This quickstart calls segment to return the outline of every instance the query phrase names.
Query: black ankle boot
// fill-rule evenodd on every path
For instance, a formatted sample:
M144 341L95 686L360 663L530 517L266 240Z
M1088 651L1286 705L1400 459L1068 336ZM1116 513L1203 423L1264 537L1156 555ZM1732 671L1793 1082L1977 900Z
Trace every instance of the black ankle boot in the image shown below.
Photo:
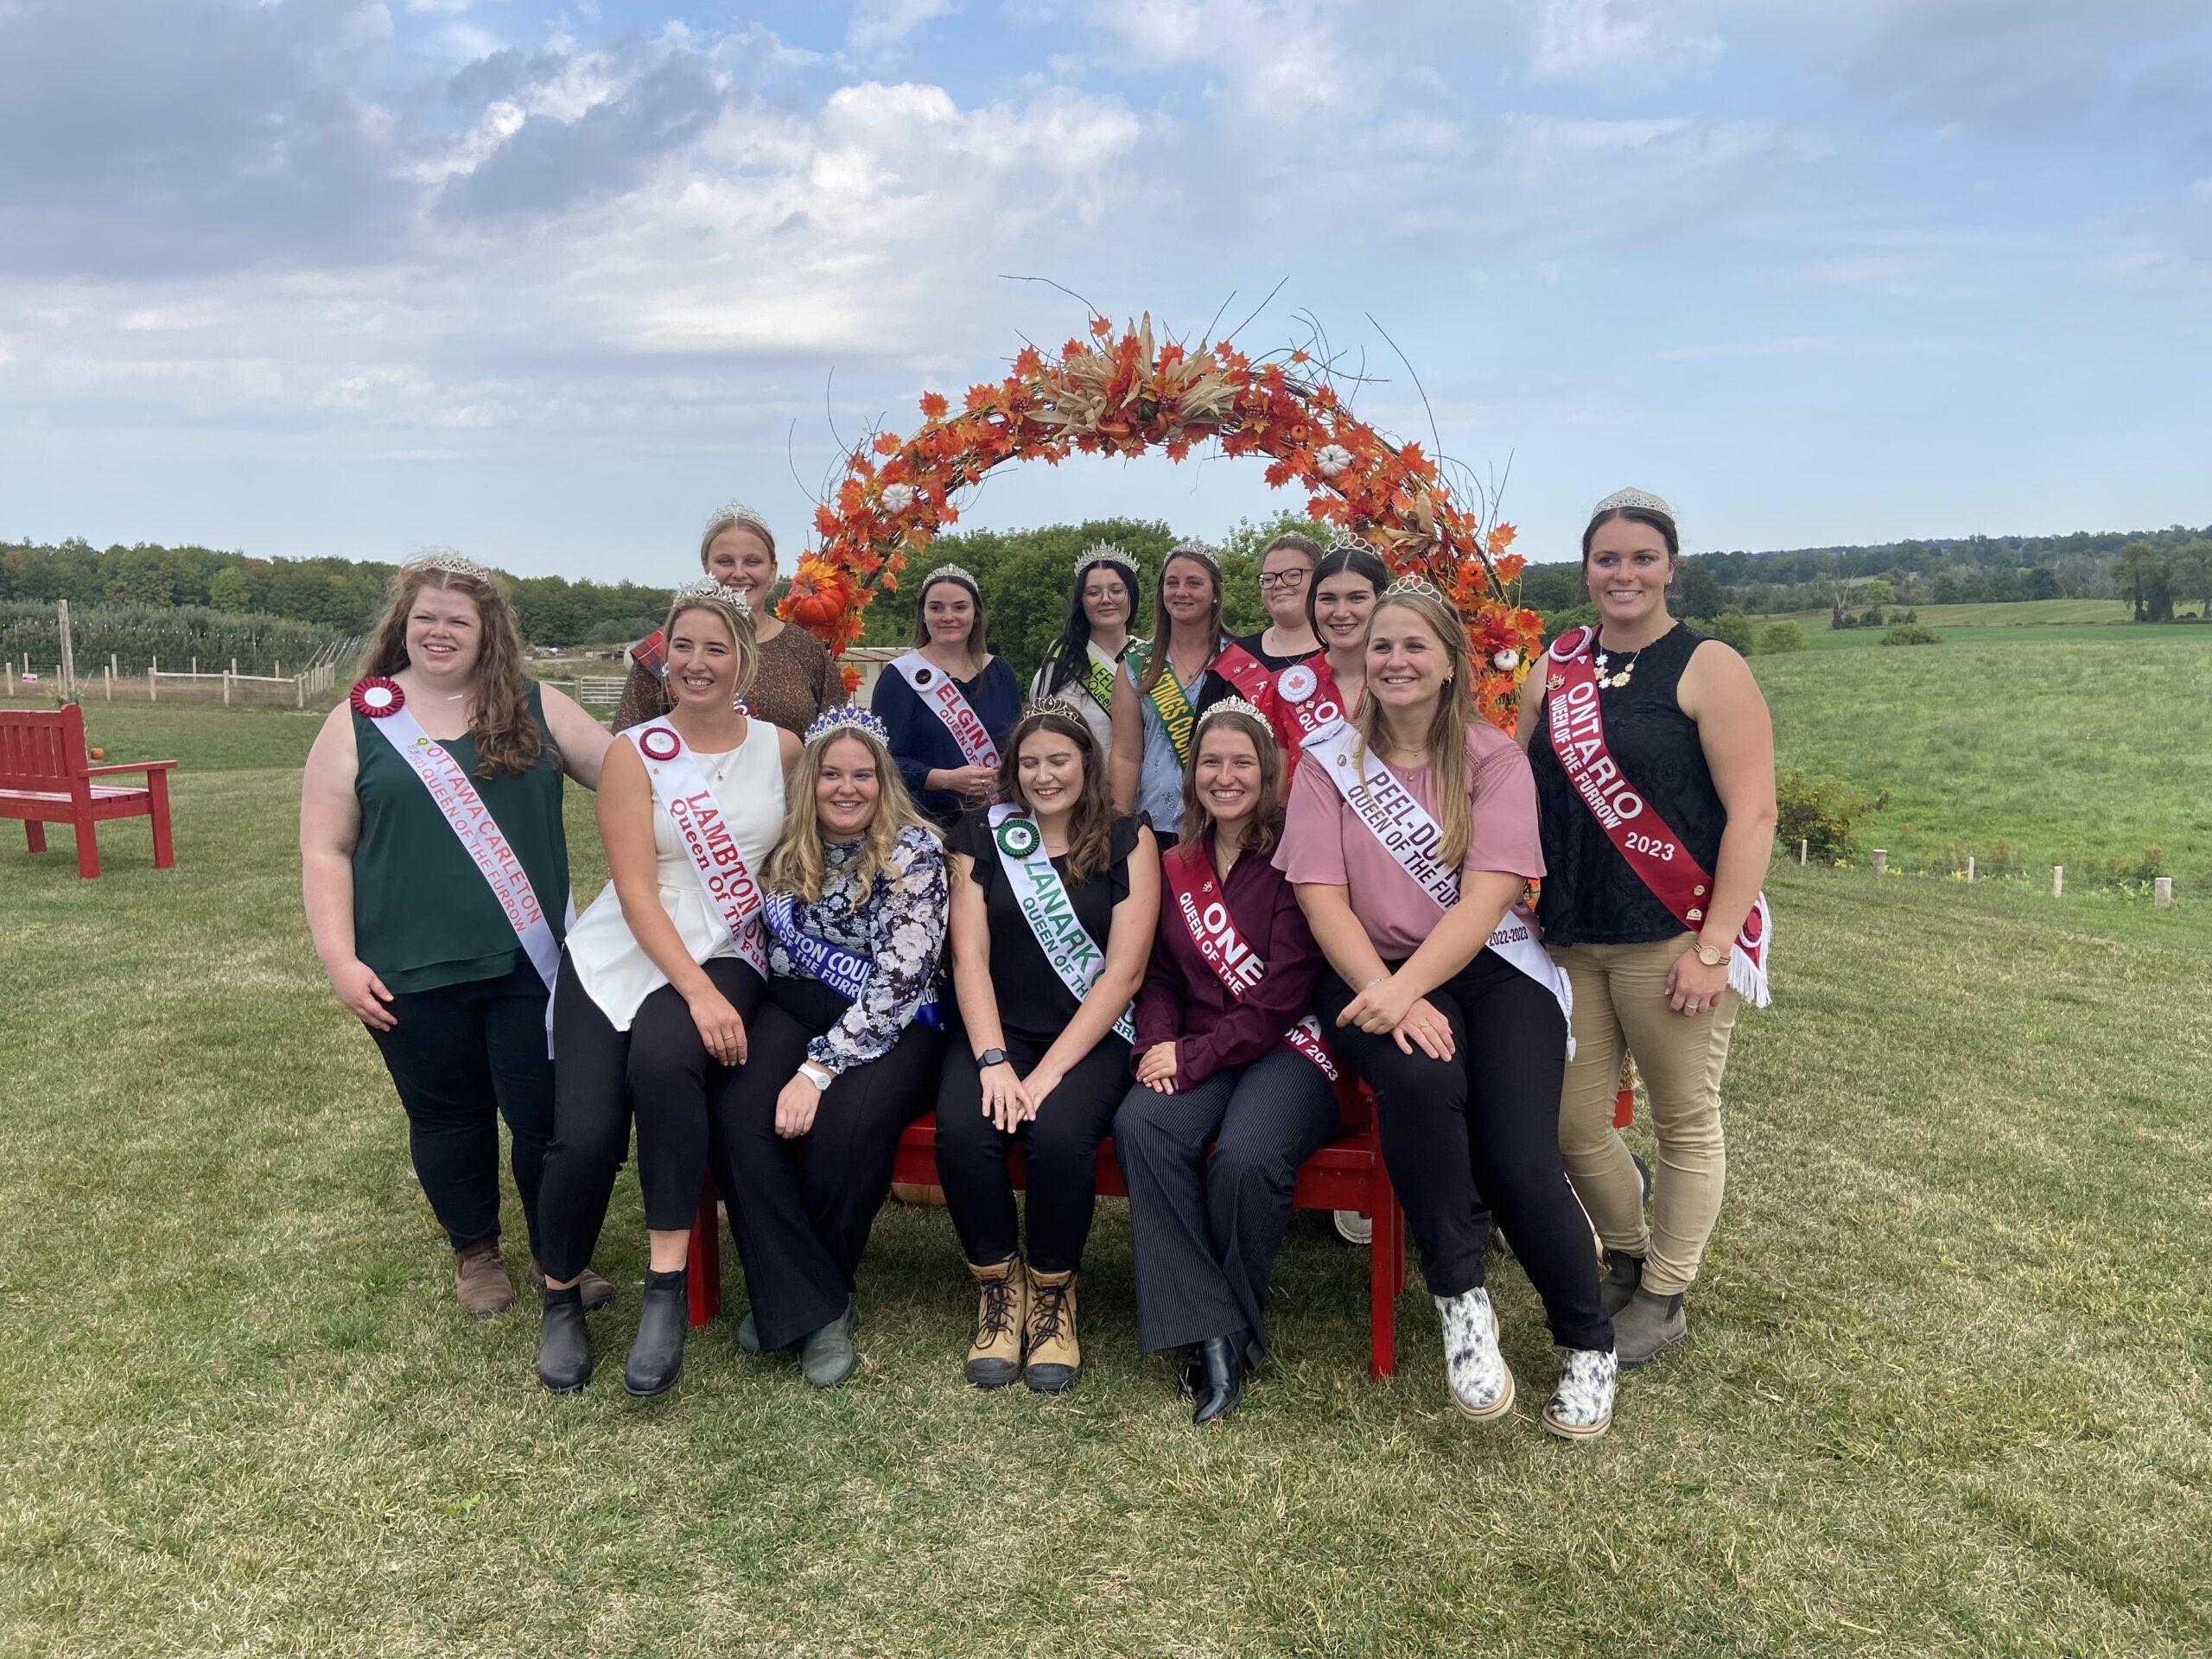
M1241 1402L1244 1381L1244 1338L1241 1332L1233 1337L1208 1338L1197 1346L1198 1372L1193 1424L1201 1425L1228 1416Z
M649 1397L659 1395L673 1385L680 1374L688 1326L687 1272L681 1268L670 1272L649 1271L646 1277L638 1332L629 1355L624 1379L624 1387L632 1396Z
M594 1363L579 1287L572 1286L565 1289L546 1289L542 1295L543 1313L537 1372L543 1386L556 1393L582 1389L590 1380Z

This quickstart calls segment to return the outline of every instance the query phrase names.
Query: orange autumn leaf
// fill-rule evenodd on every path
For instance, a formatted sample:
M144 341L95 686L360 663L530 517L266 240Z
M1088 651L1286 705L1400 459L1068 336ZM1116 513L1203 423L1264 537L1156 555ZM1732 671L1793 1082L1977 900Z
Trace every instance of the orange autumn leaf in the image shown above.
M887 456L897 454L902 446L899 438L895 435L887 432L877 435L872 446L876 454Z
M1091 319L1090 325L1090 331L1094 337L1103 339L1113 333L1113 325L1109 320L1103 316L1098 316Z
M921 411L931 421L941 420L947 413L949 405L945 397L938 392L931 391L925 394L919 401Z
M1041 355L1034 346L1026 346L1014 359L1013 371L1016 377L1025 379L1033 378L1042 372L1043 363Z

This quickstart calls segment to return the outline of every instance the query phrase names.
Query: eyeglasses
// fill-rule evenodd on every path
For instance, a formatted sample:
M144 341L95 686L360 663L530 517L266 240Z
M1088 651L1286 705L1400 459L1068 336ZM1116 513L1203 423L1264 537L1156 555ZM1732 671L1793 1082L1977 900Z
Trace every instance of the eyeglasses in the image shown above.
M1257 585L1262 592L1274 588L1295 589L1306 582L1310 572L1301 569L1287 572L1262 574L1257 577Z

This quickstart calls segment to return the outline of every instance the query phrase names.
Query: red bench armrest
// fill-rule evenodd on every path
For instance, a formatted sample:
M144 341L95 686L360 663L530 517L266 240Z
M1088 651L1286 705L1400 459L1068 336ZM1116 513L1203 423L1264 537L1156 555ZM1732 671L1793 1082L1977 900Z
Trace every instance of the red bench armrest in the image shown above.
M128 772L143 772L148 773L175 768L180 763L175 760L133 763L120 763L87 766L85 776L92 777Z

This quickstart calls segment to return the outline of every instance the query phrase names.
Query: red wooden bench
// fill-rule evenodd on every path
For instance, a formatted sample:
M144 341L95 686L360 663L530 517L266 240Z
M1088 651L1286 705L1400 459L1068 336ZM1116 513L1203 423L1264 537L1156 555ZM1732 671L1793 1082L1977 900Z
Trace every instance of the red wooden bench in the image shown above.
M167 773L179 763L172 760L93 766L88 760L81 706L72 703L54 713L0 710L0 817L24 820L29 849L33 855L47 851L45 823L68 823L73 827L79 876L90 880L100 874L94 826L100 822L142 817L151 819L154 863L158 869L175 867ZM121 788L94 780L126 773L144 773L145 785Z
M1384 1169L1370 1101L1362 1103L1363 1122L1320 1149L1300 1168L1294 1208L1363 1211L1373 1219L1370 1249L1370 1376L1379 1379L1395 1371L1395 1301L1407 1283L1404 1215ZM719 1313L721 1306L720 1228L715 1191L709 1182L694 1222L688 1266L690 1324L704 1325ZM893 1182L934 1185L938 1181L934 1156L934 1116L925 1115L904 1131L895 1161ZM1109 1137L1098 1153L1097 1190L1103 1196L1127 1197ZM1008 1159L1016 1189L1026 1186L1026 1169L1018 1147Z

